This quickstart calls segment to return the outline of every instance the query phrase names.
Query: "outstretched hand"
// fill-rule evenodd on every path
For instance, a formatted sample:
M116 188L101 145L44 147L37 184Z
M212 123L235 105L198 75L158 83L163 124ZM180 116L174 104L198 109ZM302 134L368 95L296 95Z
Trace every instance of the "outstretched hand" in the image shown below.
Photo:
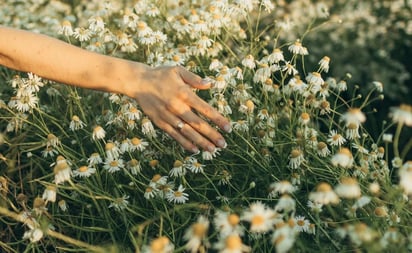
M175 139L186 149L196 153L199 151L198 147L211 152L217 147L226 148L226 143L222 135L199 115L212 122L222 129L227 132L231 132L230 122L215 109L195 94L191 89L207 89L211 86L210 82L190 72L182 67L159 67L155 68L149 68L144 73L135 88L134 95L145 114L150 117L155 124Z

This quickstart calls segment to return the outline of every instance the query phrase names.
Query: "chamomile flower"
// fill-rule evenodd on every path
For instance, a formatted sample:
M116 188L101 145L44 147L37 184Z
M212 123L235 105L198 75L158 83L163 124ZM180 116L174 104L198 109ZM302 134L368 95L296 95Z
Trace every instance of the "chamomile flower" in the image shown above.
M345 113L341 115L340 121L344 121L346 126L349 126L350 124L354 124L358 126L366 121L366 117L364 113L358 108L351 108Z
M240 223L240 219L239 215L230 212L226 212L219 210L215 213L214 221L214 224L217 229L218 230L221 237L225 237L231 234L237 234L241 236L244 234L244 228Z
M124 168L124 164L123 160L119 158L120 159L106 159L106 161L104 163L103 168L109 172L109 173L113 173L122 170Z
M95 152L96 153L92 153L88 159L87 158L87 162L89 163L89 166L97 165L103 162L103 161L99 153Z
M250 205L250 206L248 210L244 211L243 216L242 214L241 219L250 223L250 229L249 229L251 232L262 233L266 232L272 229L274 224L275 224L275 211L265 206L263 203L259 202L255 202Z
M299 55L308 55L308 51L306 47L302 46L302 43L298 40L296 41L288 47L288 49L292 54Z
M129 160L126 164L126 168L129 170L132 175L138 175L141 171L142 168L140 162L136 159L132 158L134 159Z
M352 140L357 139L361 137L359 133L359 124L351 123L349 123L346 128L346 138L350 140Z
M324 142L318 142L317 145L317 154L322 157L327 157L331 152L328 147L326 143Z
M279 199L275 207L275 212L280 213L285 213L294 212L296 208L296 201L288 194L283 194Z
M255 60L253 56L253 55L250 54L246 56L242 61L242 65L245 67L250 69L254 69L256 66Z
M63 158L65 160L62 160L60 156L59 156L54 167L54 172L55 178L54 180L55 184L60 184L71 179L71 169L69 165L65 159Z
M112 142L107 142L105 145L105 151L107 159L110 160L118 159L121 153L121 151L119 147L118 147L116 143Z
M121 211L125 209L129 204L128 198L129 200L130 196L126 195L124 195L121 197L115 198L110 204L108 207L109 208L113 208L117 211Z
M144 151L149 144L148 142L143 139L137 138L138 137L133 137L130 141L129 150L132 152L136 150L139 151Z
M232 122L232 128L237 131L246 133L247 132L249 131L249 126L247 121L245 120L237 120L236 122Z
M145 253L173 253L175 248L173 244L167 237L163 236L160 237L155 239L151 242L149 246L144 246L142 252Z
M265 58L269 64L278 63L281 61L284 61L284 58L282 50L278 48L275 48L270 55L269 55Z
M298 216L300 215L293 217L294 222L295 226L293 227L296 231L301 232L309 232L310 226L310 221L305 218L304 216Z
M185 165L186 168L193 173L203 173L205 165L200 163L197 159L194 158L190 160L188 164Z
M340 183L335 187L335 191L338 196L342 198L351 199L356 199L361 197L361 191L360 187L356 178L350 177L343 177L340 181Z
M77 39L81 42L89 41L93 33L90 29L81 27L77 27L79 28L75 28L73 33L73 37Z
M23 239L28 239L33 243L38 241L42 239L44 234L42 230L38 228L31 228L31 229L25 232L23 236Z
M398 107L392 107L391 110L390 117L392 118L393 122L406 125L407 126L412 127L412 105L402 104Z
M73 35L74 32L70 21L66 20L64 20L61 24L58 31L56 32L59 34L61 34L68 37Z
M343 145L346 141L346 139L340 134L335 130L331 130L328 136L327 142L332 146L339 146Z
M169 175L173 177L181 177L185 175L186 173L186 169L182 161L178 160L175 160L174 165L173 163L173 168L170 170Z
M345 168L351 168L353 165L354 160L351 151L347 148L341 148L331 159L332 164L335 166L339 166Z
M96 171L96 169L92 167L83 165L84 166L81 166L77 169L72 171L73 176L76 177L81 177L81 178L85 177L89 177L95 173Z
M188 193L184 193L185 189L182 185L179 185L178 189L176 190L169 191L166 195L166 199L170 202L176 204L184 204L189 198L189 197Z
M293 169L295 169L299 168L300 165L305 161L302 150L298 149L293 149L290 154L289 157L289 167Z
M276 229L272 235L272 243L274 244L277 253L284 253L289 252L289 251L292 247L295 241L296 233L296 231L289 224L285 223L281 224L278 224Z
M193 224L188 228L183 236L183 237L187 242L185 245L185 249L190 252L194 253L199 252L200 247L204 244L205 239L206 239L209 226L209 222L206 217L202 216L200 216L197 220L197 222Z
M316 191L312 192L309 193L309 200L310 200L315 203L325 205L331 204L335 204L339 203L339 199L338 195L334 192L330 184L329 184L325 182L324 182L317 184Z
M43 193L42 198L47 202L55 202L56 200L56 195L57 187L54 185L49 185L45 190Z
M237 253L250 252L251 248L243 243L241 238L238 234L234 233L220 238L218 242L215 245L215 249L220 253Z
M215 148L214 151L208 151L206 150L202 151L202 159L205 160L213 160L218 154L219 156L219 153L221 149L219 148Z
M319 65L319 71L322 71L327 73L329 71L329 67L330 59L328 56L324 56L318 63Z
M155 138L157 136L156 132L152 123L148 118L144 118L142 121L141 127L142 133L150 138Z
M92 139L95 140L104 139L106 134L106 132L101 126L97 126L93 128Z
M275 182L271 184L270 183L269 190L270 188L269 196L270 198L274 198L278 196L278 195L287 194L291 194L296 191L296 187L289 181L285 180L280 180L282 181Z
M82 121L81 121L79 117L77 115L73 115L69 125L70 130L75 131L83 128L87 125Z

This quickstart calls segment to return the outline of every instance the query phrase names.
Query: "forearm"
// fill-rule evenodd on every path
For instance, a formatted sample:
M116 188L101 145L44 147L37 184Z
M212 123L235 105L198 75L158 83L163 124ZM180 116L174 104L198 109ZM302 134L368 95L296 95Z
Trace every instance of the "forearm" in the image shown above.
M59 82L84 88L95 89L111 92L120 93L133 96L128 89L128 80L139 80L147 69L146 65L139 63L124 60L87 51L53 38L29 32L2 27L0 25L0 65L21 71L32 72L41 77Z

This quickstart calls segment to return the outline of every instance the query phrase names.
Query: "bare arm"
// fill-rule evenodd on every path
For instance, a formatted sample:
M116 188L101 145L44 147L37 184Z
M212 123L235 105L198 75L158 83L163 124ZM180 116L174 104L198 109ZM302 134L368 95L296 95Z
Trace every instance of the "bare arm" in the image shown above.
M32 72L44 78L79 87L123 94L136 99L144 111L156 125L165 131L178 141L184 148L196 152L198 145L206 150L213 150L216 146L225 147L224 138L212 127L198 116L194 111L200 113L226 131L230 130L229 122L213 108L191 91L191 87L202 89L210 88L210 84L204 83L200 77L180 67L168 67L152 68L144 64L90 52L53 38L25 31L8 28L0 26L0 65L21 71ZM182 130L175 128L180 121L184 123Z

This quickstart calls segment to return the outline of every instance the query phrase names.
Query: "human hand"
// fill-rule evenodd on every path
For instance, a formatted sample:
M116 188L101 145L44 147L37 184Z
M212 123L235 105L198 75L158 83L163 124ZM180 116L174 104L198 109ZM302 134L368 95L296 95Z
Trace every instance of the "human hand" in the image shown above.
M226 143L222 135L213 127L198 115L203 115L205 119L209 120L227 132L231 132L230 122L215 109L195 94L192 90L193 88L202 89L208 89L211 85L209 81L202 79L198 76L181 67L168 67L147 68L140 76L142 76L131 93L137 100L140 106L147 116L159 127L175 139L187 150L197 153L200 147L208 151L214 151L216 147L226 148Z

